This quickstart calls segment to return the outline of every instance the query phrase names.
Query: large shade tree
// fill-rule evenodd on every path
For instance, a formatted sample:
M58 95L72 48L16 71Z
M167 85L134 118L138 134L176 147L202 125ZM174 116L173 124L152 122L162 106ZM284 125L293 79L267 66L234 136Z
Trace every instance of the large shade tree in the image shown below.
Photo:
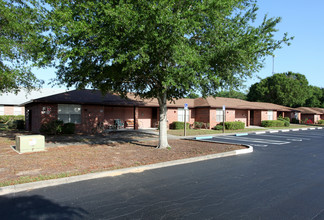
M131 0L94 1L44 0L47 4L49 21L57 65L57 78L60 83L79 88L90 87L99 89L104 93L111 91L117 92L123 95L132 92L143 98L157 98L160 108L159 147L164 148L168 146L166 125L167 126L166 114L168 101L184 97L197 90L204 96L215 94L220 87L237 86L241 84L244 79L262 67L263 58L268 55L272 55L274 51L290 40L286 34L278 40L274 40L274 33L281 18L271 18L265 17L259 24L255 24L258 9L253 0L206 0L201 1L183 0L151 0L147 1Z
M286 73L281 73L275 74L262 80L258 83L253 84L250 88L247 98L250 101L254 101L269 102L281 105L292 107L296 107L304 105L305 101L310 97L310 92L308 82L305 76L298 73L288 72Z
M0 0L0 93L13 92L17 92L23 88L30 90L40 87L42 83L31 71L31 67L37 59L38 55L38 49L45 51L38 46L40 45L44 45L45 41L44 37L41 33L45 31L40 27L41 15L38 5L33 1L29 1L9 0L11 1Z

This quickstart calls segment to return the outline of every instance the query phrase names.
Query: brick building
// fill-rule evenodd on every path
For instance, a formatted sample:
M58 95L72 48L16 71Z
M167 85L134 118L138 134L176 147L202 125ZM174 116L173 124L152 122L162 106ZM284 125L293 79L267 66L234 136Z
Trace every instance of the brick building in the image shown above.
M114 124L115 120L119 120L130 126L127 127L136 129L157 127L159 119L159 107L157 99L147 99L143 100L135 97L130 93L126 100L117 95L109 93L103 96L99 91L89 90L74 90L67 92L32 100L25 104L26 129L33 132L38 133L41 125L42 124L54 119L62 120L66 123L71 122L76 124L76 130L79 132L90 132L98 123L102 123L106 126L110 126ZM185 113L184 108L185 102L189 108L186 112L186 121L190 123L199 122L208 123L211 128L223 121L223 106L225 106L225 121L240 121L244 122L246 126L255 125L261 125L262 120L276 120L279 112L283 117L296 117L296 112L298 118L298 111L282 106L269 103L260 103L250 102L238 99L218 97L206 97L208 98L186 99L181 99L168 103L167 118L169 124L175 121L184 121Z

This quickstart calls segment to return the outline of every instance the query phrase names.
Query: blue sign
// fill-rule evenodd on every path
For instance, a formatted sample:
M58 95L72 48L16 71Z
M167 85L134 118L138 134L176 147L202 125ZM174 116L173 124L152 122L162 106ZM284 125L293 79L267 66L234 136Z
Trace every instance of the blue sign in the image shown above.
M186 102L184 105L184 109L187 110L188 108L188 104Z

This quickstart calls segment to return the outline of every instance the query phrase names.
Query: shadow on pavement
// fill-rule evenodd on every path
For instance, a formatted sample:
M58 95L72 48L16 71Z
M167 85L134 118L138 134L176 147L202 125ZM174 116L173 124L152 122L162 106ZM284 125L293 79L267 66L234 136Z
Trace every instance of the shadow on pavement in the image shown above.
M0 207L1 219L29 219L27 220L34 219L66 219L85 218L88 213L84 209L60 205L41 196L34 196L8 197L4 196L0 198Z

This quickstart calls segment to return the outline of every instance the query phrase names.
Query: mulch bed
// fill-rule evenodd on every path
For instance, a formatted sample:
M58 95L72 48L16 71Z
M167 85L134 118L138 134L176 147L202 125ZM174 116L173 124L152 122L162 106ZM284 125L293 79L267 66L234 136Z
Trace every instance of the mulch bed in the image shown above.
M2 137L0 139L0 185L15 184L17 180L25 179L25 182L32 181L36 181L35 177L42 177L40 179L46 179L62 176L66 176L82 174L93 172L103 171L149 164L187 158L230 151L244 148L243 146L184 140L169 140L169 144L172 146L171 149L158 149L154 147L159 143L156 141L133 141L130 143L98 144L77 145L50 147L44 152L38 152L22 154L17 154L10 146L15 144L12 138Z

